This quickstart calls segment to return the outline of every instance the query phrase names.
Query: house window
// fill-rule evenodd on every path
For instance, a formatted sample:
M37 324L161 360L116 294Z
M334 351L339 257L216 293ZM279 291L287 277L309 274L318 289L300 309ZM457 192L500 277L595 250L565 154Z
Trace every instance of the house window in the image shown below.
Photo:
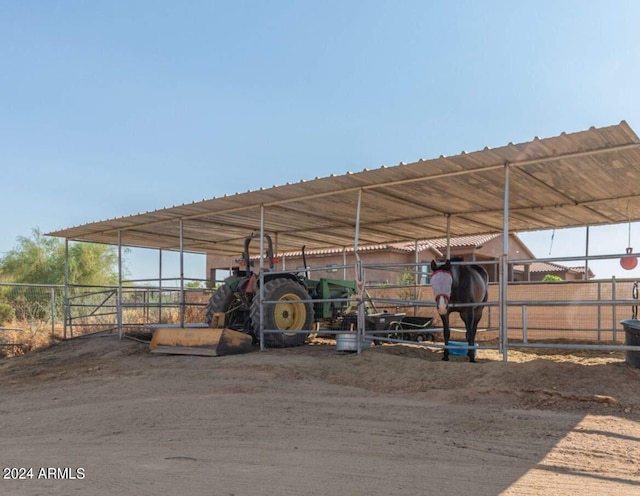
M425 285L430 283L430 279L432 272L430 264L425 264L421 266L421 269L420 284Z

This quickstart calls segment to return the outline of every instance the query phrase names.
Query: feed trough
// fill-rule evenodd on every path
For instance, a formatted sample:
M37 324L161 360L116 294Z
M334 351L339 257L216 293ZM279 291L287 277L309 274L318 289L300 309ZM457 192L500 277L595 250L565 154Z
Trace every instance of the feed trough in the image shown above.
M630 319L619 322L623 325L625 332L625 345L634 346L640 346L640 320L636 319ZM625 353L625 362L637 368L640 368L640 351L627 350Z
M341 333L336 335L336 351L347 351L356 352L358 344L357 337L357 333L353 332L347 333ZM361 350L369 349L371 345L371 341L363 341L361 344Z

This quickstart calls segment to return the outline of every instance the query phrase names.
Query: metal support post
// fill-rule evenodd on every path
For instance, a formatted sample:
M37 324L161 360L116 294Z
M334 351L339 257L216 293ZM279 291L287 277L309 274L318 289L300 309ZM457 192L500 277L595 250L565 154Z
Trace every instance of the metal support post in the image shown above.
M163 284L163 259L162 261L163 250L159 248L159 275L158 298L158 323L162 323L162 306L163 292L162 288Z
M51 339L55 338L55 315L56 311L55 298L55 288L51 287L53 288L50 288L51 310Z
M588 275L589 269L589 226L586 226L586 238L585 259L585 270L583 278L583 280L588 281L589 279Z
M116 312L118 333L119 339L123 339L123 325L122 296L123 269L122 260L122 251L121 232L122 231L118 230L118 287L116 308Z
M179 238L180 260L180 323L181 327L184 327L185 321L185 307L186 303L184 283L184 251L183 228L183 219L180 219L179 224Z
M447 213L446 218L446 260L450 260L451 256L450 243L451 221L451 215Z
M612 338L614 343L616 342L617 336L617 306L613 304L612 309ZM616 277L612 275L612 300L615 301L616 299Z
M69 297L69 240L65 237L65 256L64 279L64 290L63 313L63 339L67 339L67 326L71 315L69 305L70 304Z
M419 262L418 241L419 240L415 240L414 243L414 288L413 297L415 303L418 299L418 286L420 282ZM416 316L418 312L418 307L414 302L413 312L414 316Z
M359 293L357 319L357 353L360 354L362 350L362 343L366 326L364 302L365 294L363 267L362 262L358 253L361 207L362 195L362 189L358 189L358 194L356 215L354 241L354 253L356 261L356 283Z
M260 322L259 329L260 351L264 351L264 332L265 328L264 323L265 319L264 286L264 233L264 205L260 205L260 238L259 242L260 252L259 269L260 267L259 282L259 300L260 304L259 311ZM246 268L248 275L249 267Z
M510 170L508 161L504 163L504 189L503 212L503 252L500 261L500 333L500 344L504 362L508 361L508 326L507 322L508 316L508 281L509 267L508 263L509 253L509 204L510 200L509 181L509 174Z

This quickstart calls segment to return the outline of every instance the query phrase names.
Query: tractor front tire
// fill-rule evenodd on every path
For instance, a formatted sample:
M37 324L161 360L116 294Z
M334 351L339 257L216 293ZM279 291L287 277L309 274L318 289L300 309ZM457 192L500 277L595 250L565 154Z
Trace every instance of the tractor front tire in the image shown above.
M206 321L207 325L211 326L214 314L219 312L226 313L235 298L234 292L232 290L228 285L224 284L217 289L210 298L207 307Z
M312 301L300 301L311 299L305 288L295 280L284 278L276 278L264 283L264 301L278 301L278 303L264 305L264 329L282 331L277 333L264 333L264 345L270 347L291 347L303 345L309 335L304 332L297 332L301 330L310 330L314 320L314 313ZM251 307L251 319L255 335L259 337L260 329L260 301L259 293L254 296Z

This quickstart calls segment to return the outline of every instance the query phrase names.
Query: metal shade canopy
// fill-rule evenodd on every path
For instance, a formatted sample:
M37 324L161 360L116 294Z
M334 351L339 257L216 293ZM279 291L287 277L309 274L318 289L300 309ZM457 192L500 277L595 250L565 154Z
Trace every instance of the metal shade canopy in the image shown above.
M259 231L263 213L264 231L277 236L277 251L299 250L302 245L314 249L353 245L358 220L360 245L399 242L446 236L449 224L451 236L503 233L505 177L509 178L509 231L526 231L640 221L640 139L624 120L617 125L567 134L468 153L328 177L225 196L128 216L90 223L48 233L71 240L130 246L164 249L180 249L180 232L182 227L182 247L184 251L236 256L242 251L244 238L250 233ZM361 198L359 219L357 215L359 194Z

